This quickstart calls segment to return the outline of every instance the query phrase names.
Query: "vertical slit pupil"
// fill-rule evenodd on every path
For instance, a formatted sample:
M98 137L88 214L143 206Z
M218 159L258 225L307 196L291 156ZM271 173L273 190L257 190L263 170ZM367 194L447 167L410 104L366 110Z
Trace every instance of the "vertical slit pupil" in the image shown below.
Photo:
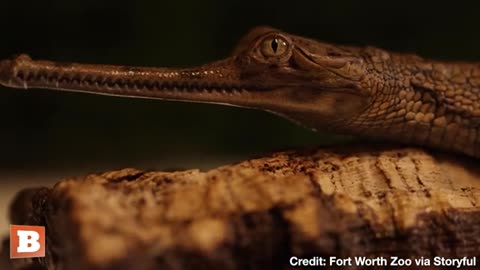
M274 53L277 53L278 46L278 42L277 38L273 38L275 39L272 39L271 46Z

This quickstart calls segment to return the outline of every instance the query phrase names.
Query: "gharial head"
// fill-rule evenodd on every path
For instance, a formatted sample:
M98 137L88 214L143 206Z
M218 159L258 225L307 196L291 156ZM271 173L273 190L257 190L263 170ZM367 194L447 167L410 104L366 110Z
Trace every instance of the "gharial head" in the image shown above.
M348 47L337 46L285 33L271 27L257 27L243 37L231 56L223 60L192 68L163 68L118 66L66 63L37 60L35 61L24 55L11 59L0 61L0 84L11 87L24 88L44 88L109 95L154 98L170 100L224 104L265 110L284 116L301 124L313 128L326 128L353 118L368 106L371 99L370 78L364 55L365 50Z

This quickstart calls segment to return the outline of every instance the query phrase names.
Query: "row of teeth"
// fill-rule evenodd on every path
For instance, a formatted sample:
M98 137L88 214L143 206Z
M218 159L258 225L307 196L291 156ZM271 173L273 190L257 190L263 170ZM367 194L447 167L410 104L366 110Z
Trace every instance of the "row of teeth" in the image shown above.
M246 87L240 87L224 84L198 84L183 82L156 82L145 80L140 80L128 81L121 79L110 80L100 77L91 77L87 76L83 77L78 76L74 77L60 76L58 74L32 73L28 73L18 72L16 76L18 80L24 83L35 82L43 82L53 84L58 87L67 84L74 86L104 87L112 89L130 89L138 91L140 90L187 91L225 92L241 92L245 91Z

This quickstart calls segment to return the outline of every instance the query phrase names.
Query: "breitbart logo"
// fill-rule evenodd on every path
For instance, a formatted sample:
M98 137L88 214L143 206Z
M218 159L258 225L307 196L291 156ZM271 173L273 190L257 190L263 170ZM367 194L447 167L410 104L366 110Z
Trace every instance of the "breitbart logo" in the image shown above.
M41 257L45 257L45 227L41 226L10 225L10 258L22 258Z

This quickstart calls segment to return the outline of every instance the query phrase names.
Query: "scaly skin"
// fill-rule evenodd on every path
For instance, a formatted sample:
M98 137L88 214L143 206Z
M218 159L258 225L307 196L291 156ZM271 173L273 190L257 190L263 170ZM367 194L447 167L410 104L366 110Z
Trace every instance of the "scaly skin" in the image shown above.
M358 48L333 45L285 33L266 27L258 27L249 32L240 42L232 55L227 59L194 68L177 69L56 63L48 61L34 61L25 55L0 62L0 84L10 87L23 88L44 88L100 94L222 104L260 109L278 114L310 128L428 147L480 157L480 136L478 132L480 120L480 65L467 63L446 63L427 60L411 55L391 53L375 48Z

